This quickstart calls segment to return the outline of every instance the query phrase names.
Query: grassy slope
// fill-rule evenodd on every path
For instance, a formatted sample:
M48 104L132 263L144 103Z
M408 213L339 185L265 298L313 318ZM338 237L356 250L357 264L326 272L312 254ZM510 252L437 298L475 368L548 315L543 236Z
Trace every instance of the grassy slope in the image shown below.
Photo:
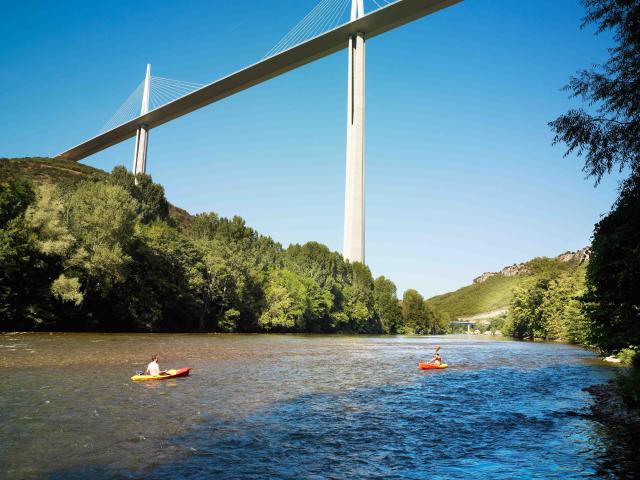
M6 180L19 177L27 178L37 183L49 182L52 183L76 183L86 178L94 175L98 177L106 177L107 173L101 170L72 161L68 160L39 157L32 157L30 158L0 158L0 181Z
M574 261L565 263L554 259L547 259L548 264L543 266L538 265L532 273L508 277L499 274L489 278L484 282L467 286L456 291L433 297L427 300L428 304L441 311L446 312L453 318L478 314L506 307L510 304L512 297L512 292L514 288L529 280L533 280L544 275L551 269L570 272L586 268Z
M72 185L91 177L104 178L109 174L102 170L73 161L64 159L41 157L28 157L24 158L0 158L0 182L20 177L28 179L36 183L53 183L61 185ZM190 222L192 218L188 212L170 204L170 215L179 225L184 225Z

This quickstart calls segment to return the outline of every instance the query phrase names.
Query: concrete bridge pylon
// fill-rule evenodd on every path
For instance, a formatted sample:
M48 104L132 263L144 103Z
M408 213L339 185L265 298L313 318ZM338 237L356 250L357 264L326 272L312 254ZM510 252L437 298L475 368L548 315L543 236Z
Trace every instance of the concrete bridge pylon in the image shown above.
M349 37L348 52L348 90L347 123L346 171L345 194L344 233L343 255L345 259L354 262L365 262L365 207L364 203L365 135L365 38L364 32L359 32ZM351 22L364 16L363 0L352 0Z
M148 144L148 125L142 124L137 128L133 162L133 166L132 170L134 174L142 173L146 173L146 167ZM151 66L149 63L147 66L143 90L140 116L143 116L148 113L149 109L150 84L151 76Z

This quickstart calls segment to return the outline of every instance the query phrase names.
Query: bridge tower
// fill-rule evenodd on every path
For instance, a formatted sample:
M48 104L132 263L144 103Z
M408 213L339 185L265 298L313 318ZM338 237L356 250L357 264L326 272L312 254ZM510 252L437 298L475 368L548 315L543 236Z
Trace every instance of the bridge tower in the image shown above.
M142 124L138 126L136 136L135 147L132 170L134 174L142 173L146 173L146 168L148 141L148 125ZM140 116L144 115L148 113L149 107L150 83L151 75L151 65L148 63L144 83Z
M365 146L364 142L365 126L365 40L364 33L358 33L349 37L348 54L348 99L347 122L346 173L343 258L352 262L364 262L365 253L364 185L364 154ZM363 0L352 0L351 21L364 16Z

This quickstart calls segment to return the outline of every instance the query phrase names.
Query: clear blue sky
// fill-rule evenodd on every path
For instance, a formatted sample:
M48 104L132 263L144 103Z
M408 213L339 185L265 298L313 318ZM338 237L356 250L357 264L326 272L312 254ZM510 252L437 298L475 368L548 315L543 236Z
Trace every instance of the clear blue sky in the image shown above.
M541 255L551 256L589 244L593 225L615 199L616 177L607 178L596 190L581 172L581 159L563 158L564 148L551 146L552 134L546 124L573 104L560 89L574 71L605 59L609 39L578 28L584 11L577 0L466 0L461 4L371 40L367 45L366 256L374 275L385 275L395 280L400 292L413 286L427 297L461 287L478 274ZM260 59L318 0L181 1L2 1L0 24L0 157L54 155L95 134L142 79L147 62L155 75L205 84ZM343 51L151 131L148 172L165 187L169 200L193 213L213 210L225 216L242 215L252 227L286 245L317 240L340 252L342 240L346 118L346 55ZM88 158L85 163L107 170L119 164L131 167L133 144L131 140Z

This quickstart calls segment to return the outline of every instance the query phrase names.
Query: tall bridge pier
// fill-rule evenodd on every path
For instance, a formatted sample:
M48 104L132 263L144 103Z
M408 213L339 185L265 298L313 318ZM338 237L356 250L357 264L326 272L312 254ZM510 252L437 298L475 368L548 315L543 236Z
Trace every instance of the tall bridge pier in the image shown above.
M134 174L142 173L146 173L146 167L148 144L148 132L149 128L147 124L140 124L137 129L133 162L133 166L132 170ZM143 116L148 113L149 109L150 84L151 74L151 66L149 63L147 66L143 90L141 110L140 116Z
M365 252L364 244L365 240L364 172L365 150L364 136L365 132L365 37L364 32L359 32L349 37L348 50L348 86L346 170L343 257L352 262L364 262ZM364 16L363 0L352 0L351 22Z

